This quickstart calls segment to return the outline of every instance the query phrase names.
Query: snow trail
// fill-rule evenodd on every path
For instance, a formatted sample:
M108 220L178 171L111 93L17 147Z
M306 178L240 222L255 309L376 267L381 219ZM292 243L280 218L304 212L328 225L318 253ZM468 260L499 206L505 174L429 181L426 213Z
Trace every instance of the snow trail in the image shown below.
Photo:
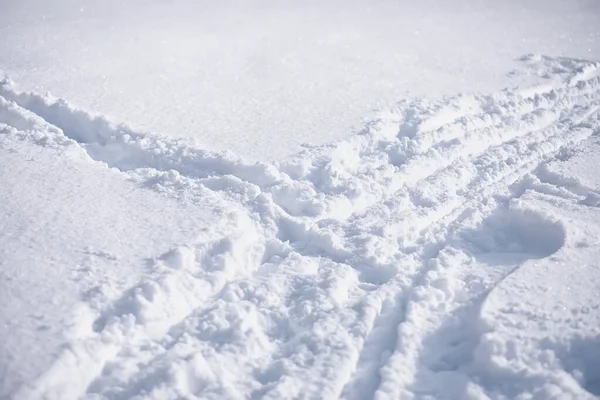
M575 60L529 57L529 67L560 70L545 87L506 90L495 94L402 102L366 127L361 134L333 145L310 149L280 164L248 163L231 154L208 152L189 142L140 133L77 109L62 100L16 90L10 81L0 83L0 128L15 140L31 141L106 164L136 182L185 202L201 202L207 194L231 206L223 217L232 228L224 232L199 231L197 243L185 243L152 260L144 281L93 311L94 323L62 353L52 368L30 387L22 388L15 398L204 398L460 398L485 393L493 397L495 391L475 382L480 375L472 363L485 344L483 313L497 285L502 285L520 265L558 253L567 239L563 224L520 200L527 188L592 204L596 190L552 174L545 165L599 132L600 64Z

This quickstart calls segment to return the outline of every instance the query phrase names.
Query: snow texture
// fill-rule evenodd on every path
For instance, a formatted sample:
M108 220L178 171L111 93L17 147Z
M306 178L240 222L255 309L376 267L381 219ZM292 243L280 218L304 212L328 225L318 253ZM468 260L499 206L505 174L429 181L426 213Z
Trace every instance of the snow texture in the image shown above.
M583 60L532 55L521 58L525 70L545 77L543 84L478 95L405 100L379 115L358 134L333 144L313 147L281 162L247 162L227 152L208 152L188 140L143 133L76 108L60 98L21 91L8 78L0 84L0 143L3 198L1 312L6 321L0 329L3 340L0 395L15 399L290 399L294 398L395 399L590 399L600 395L600 240L600 183L596 171L600 154L600 64ZM31 258L32 247L41 246L44 259ZM24 309L40 311L28 317L19 311ZM40 198L26 193L33 184Z
M57 95L84 109L96 111L141 130L196 140L198 147L215 151L230 150L253 161L276 161L297 153L306 144L319 145L343 139L357 133L378 109L386 108L405 97L438 97L460 93L491 93L513 85L531 85L541 80L538 73L506 75L511 70L519 71L517 58L528 52L600 60L600 7L597 0L441 0L218 0L0 0L0 67L26 90Z

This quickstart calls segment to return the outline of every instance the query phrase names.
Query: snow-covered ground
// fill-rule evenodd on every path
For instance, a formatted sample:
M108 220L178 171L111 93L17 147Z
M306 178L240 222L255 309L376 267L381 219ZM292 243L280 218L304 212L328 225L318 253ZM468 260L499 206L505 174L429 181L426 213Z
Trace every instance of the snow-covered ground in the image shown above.
M26 89L44 93L48 91L87 110L98 112L140 129L177 137L194 137L203 149L232 150L237 154L257 161L274 160L299 152L302 143L319 144L348 137L362 129L364 119L372 119L374 110L385 108L406 97L450 95L479 92L488 93L520 83L530 84L528 77L521 82L506 75L518 66L514 59L532 53L600 60L600 7L596 0L418 0L313 0L291 1L267 0L54 0L0 0L0 68Z
M316 147L280 163L246 163L229 155L212 153L175 139L142 134L71 107L66 101L20 91L6 80L0 87L2 170L2 327L3 393L17 399L116 398L415 398L554 398L587 398L599 393L599 311L600 181L596 172L600 150L600 63L532 56L522 60L531 69L554 72L546 85L485 95L401 102L368 125L362 133L330 146Z
M600 397L600 62L598 7L586 1L476 2L370 2L286 4L229 2L208 7L206 2L60 0L60 7L50 2L0 0L0 69L10 77L0 81L0 400L62 399L591 399Z

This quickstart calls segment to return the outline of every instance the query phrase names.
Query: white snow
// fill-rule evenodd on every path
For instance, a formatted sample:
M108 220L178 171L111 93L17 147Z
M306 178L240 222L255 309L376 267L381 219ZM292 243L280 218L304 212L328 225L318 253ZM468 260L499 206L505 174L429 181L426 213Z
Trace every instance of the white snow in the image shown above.
M301 1L253 0L198 1L182 0L63 0L50 2L41 0L0 0L0 68L26 89L44 93L48 91L87 110L93 110L141 129L175 137L194 137L202 148L231 151L253 160L273 161L298 152L302 143L321 144L351 136L361 129L365 118L370 120L375 109L386 108L405 97L450 95L479 92L490 93L518 83L532 84L535 76L506 77L519 65L514 61L525 54L534 53L590 59L600 59L600 8L595 0L531 0L527 1L461 0L448 1L432 0L313 0Z
M600 9L591 2L425 2L417 4L378 2L283 4L267 2L208 4L190 2L61 0L61 4L0 1L0 67L9 77L0 79L0 398L19 400L58 399L592 399L600 397L600 75L597 19ZM161 73L167 74L165 86L155 83ZM359 130L350 127L371 115ZM312 143L297 153L301 141Z

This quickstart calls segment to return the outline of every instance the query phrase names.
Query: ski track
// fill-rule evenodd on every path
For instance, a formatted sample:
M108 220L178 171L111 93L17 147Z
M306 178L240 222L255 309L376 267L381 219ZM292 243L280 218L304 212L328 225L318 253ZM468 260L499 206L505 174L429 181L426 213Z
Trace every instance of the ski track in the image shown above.
M20 399L51 398L129 399L138 395L153 398L313 398L381 399L414 398L464 398L476 373L468 367L482 332L479 316L481 305L494 286L527 259L546 257L560 248L560 233L553 222L531 210L512 204L527 188L590 205L600 197L594 189L552 173L543 164L598 132L600 101L600 64L561 58L525 58L529 66L563 71L550 86L509 90L490 95L460 96L433 101L424 100L404 101L369 124L362 133L336 144L308 150L281 164L247 163L227 153L215 153L196 148L192 142L143 134L72 107L61 99L16 91L7 79L0 84L0 129L5 137L34 142L72 156L100 161L142 185L184 201L197 202L210 195L223 203L226 230L207 229L199 233L197 243L187 243L155 258L144 280L117 299L104 299L102 308L91 307L95 323L71 343L48 372L15 395ZM556 250L525 247L515 255L506 247L507 264L492 268L481 268L487 261L477 237L493 237L491 228L523 230L521 219L558 237Z

